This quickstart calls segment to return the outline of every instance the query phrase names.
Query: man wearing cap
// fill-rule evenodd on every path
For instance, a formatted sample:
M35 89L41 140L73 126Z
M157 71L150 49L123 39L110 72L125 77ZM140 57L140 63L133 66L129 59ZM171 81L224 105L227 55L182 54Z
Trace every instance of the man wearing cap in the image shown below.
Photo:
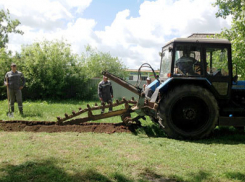
M150 98L151 98L151 97L153 94L153 90L151 88L147 88L147 86L151 84L151 78L148 77L146 80L146 84L143 85L144 91L147 97Z
M7 72L5 76L4 83L5 86L8 86L9 92L9 96L11 107L11 111L14 112L14 107L15 97L17 101L18 102L18 106L20 114L23 114L22 98L22 94L21 90L22 90L25 84L25 79L23 74L19 71L17 71L17 68L15 63L12 63L11 66L11 71Z
M103 80L98 84L98 93L101 103L101 104L105 103L105 102L109 104L110 103L112 102L113 95L113 91L111 83L106 76L103 76ZM110 107L109 110L110 113L112 111L112 107ZM102 115L104 112L104 107L101 111Z
M144 91L145 89L151 82L151 78L147 77L146 81L147 83L143 85Z

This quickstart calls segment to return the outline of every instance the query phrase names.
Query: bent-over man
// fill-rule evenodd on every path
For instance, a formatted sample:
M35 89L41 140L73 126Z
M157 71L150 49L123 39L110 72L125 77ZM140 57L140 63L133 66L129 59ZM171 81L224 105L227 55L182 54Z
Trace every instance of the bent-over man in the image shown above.
M105 102L109 104L110 103L112 102L113 95L113 91L111 83L106 76L103 76L103 80L98 84L98 93L101 103L101 104L105 103ZM109 110L110 113L112 111L112 107L110 107ZM104 112L104 107L101 111L102 115Z
M11 71L7 72L5 76L4 83L4 85L8 87L9 91L9 97L10 101L11 111L14 112L14 107L15 99L17 100L18 104L18 106L20 114L23 114L22 98L22 94L21 90L22 90L25 84L25 79L23 74L19 71L17 71L17 68L15 63L12 63L11 66Z

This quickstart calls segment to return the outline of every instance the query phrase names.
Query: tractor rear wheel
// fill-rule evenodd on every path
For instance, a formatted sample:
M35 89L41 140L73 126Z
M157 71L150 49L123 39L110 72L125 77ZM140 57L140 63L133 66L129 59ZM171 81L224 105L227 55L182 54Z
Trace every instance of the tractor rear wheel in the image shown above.
M169 138L184 139L200 139L205 137L209 135L216 125L218 120L219 110L216 99L214 97L208 90L203 88L199 86L191 85L186 85L177 87L166 96L160 103L158 114L160 117L159 121L164 128L164 129Z

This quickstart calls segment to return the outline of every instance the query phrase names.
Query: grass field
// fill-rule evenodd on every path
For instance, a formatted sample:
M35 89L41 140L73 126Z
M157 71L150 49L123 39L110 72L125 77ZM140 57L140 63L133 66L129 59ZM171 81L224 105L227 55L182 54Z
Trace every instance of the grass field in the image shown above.
M66 182L75 181L116 181L120 182L135 181L194 181L245 181L245 137L244 133L238 133L231 128L216 129L213 135L209 139L194 141L180 141L166 138L162 130L148 119L142 123L144 127L140 129L135 133L120 133L108 134L86 133L42 133L20 132L0 132L0 181L43 181L47 182L56 181ZM22 118L16 111L14 114L14 119L55 121L56 117L66 112L70 113L80 107L85 107L87 102L73 101L64 101L58 102L46 101L26 102L24 104L24 110L25 114ZM0 119L5 120L10 119L6 116L7 108L7 101L0 101ZM101 121L104 122L120 122L120 118L116 117ZM89 103L93 106L93 101Z
M49 121L57 121L56 117L59 116L64 117L65 112L66 113L70 115L73 110L77 112L80 107L84 109L87 108L88 103L91 107L94 106L95 102L87 101L73 101L75 100L62 101L56 102L58 101L34 101L36 102L27 101L23 103L24 113L23 117L20 115L18 111L17 103L16 102L15 107L14 118L9 118L6 113L8 112L8 105L7 100L3 101L0 101L0 120L13 120L11 119L17 120L22 119L26 120ZM116 118L111 118L98 121L99 122L121 122L120 117L114 117ZM118 109L123 108L122 104L121 106L116 107L116 109ZM101 112L99 111L94 111L94 114L98 114ZM85 112L84 114L79 116L85 116L87 115Z

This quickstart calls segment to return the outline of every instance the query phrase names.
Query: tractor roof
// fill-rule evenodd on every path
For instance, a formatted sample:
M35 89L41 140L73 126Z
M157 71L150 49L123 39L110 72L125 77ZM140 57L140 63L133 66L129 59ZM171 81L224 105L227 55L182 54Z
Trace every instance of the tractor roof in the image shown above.
M164 47L168 46L170 44L175 42L176 43L198 43L196 42L200 43L204 43L217 44L231 44L231 42L226 39L222 39L206 38L177 38L173 39L163 46Z

